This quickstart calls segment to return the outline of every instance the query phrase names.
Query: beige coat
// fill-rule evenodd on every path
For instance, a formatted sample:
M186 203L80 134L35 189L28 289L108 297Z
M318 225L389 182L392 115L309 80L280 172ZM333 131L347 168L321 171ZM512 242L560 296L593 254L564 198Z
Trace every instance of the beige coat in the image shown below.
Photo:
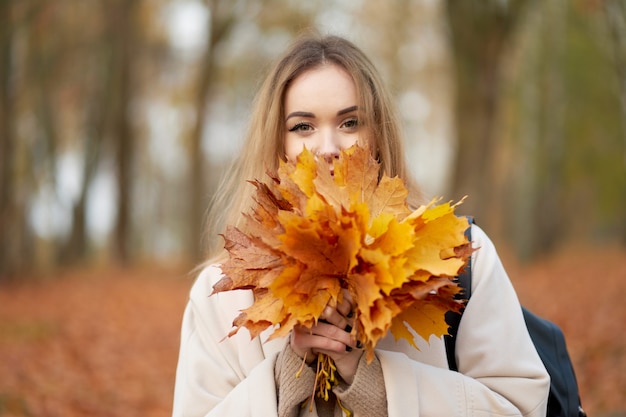
M459 373L448 369L443 340L432 337L428 343L417 336L418 351L403 340L396 343L391 335L379 343L376 352L382 367L386 390L389 417L422 416L545 416L549 386L549 377L533 346L525 326L518 299L492 243L480 228L472 226L473 245L478 248L472 259L472 298L463 315L457 336L456 350ZM239 311L252 303L251 291L233 291L210 296L213 286L221 277L219 266L210 266L202 271L192 289L183 320L180 353L176 378L173 417L210 416L241 416L276 417L277 413L274 367L275 359L285 340L266 341L270 328L259 338L251 340L245 328L232 337L226 338Z

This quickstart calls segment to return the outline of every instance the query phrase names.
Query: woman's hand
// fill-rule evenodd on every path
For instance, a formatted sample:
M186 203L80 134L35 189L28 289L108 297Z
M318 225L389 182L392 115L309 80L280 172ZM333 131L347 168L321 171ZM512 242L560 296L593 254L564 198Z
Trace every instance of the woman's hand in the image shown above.
M325 354L332 358L339 374L347 384L351 384L357 369L359 361L363 353L362 349L357 349L355 338L351 335L353 324L352 316L353 306L348 292L344 290L343 302L335 307L327 306L320 317L319 322L310 329L300 326L295 327L291 335L290 342L292 348L296 354L303 358L306 356L307 363L311 363L320 353Z

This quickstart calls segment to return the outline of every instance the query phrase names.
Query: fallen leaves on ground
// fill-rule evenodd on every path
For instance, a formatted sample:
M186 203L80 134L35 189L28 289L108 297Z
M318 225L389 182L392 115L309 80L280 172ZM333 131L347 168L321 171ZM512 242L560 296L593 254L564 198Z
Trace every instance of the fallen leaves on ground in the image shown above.
M118 270L73 272L39 281L0 286L0 405L0 416L32 416L61 417L84 416L146 416L163 417L171 415L174 379L182 314L192 279L179 270Z

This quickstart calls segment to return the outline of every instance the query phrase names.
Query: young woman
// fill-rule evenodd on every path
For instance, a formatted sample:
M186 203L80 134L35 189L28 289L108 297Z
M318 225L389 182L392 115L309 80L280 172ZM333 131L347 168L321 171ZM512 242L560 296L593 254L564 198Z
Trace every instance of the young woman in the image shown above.
M227 339L234 318L254 301L248 291L230 291L210 296L213 286L222 276L219 265L226 255L218 252L201 272L191 291L182 326L181 347L175 386L174 416L342 416L340 404L358 416L464 416L469 415L544 416L548 397L549 377L528 335L517 297L491 241L478 227L472 226L473 246L479 248L472 256L472 298L463 315L456 341L458 372L449 370L443 340L432 336L428 342L415 338L420 350L390 336L378 344L374 360L368 365L363 352L350 336L350 301L325 309L320 322L311 329L296 328L288 338L266 341L271 329L252 341L245 330ZM241 225L242 214L249 209L253 188L245 180L264 178L267 169L276 170L280 159L293 160L305 146L319 158L335 159L340 151L357 143L368 144L384 173L404 179L409 192L408 202L415 207L424 202L406 167L399 125L388 94L375 68L361 51L344 38L315 36L302 37L290 47L273 68L257 96L246 142L227 179L219 190L212 210L211 221L224 214L221 224ZM317 400L311 413L309 404L316 372L305 365L299 378L294 377L304 360L310 363L318 353L328 354L334 361L341 379L329 401Z

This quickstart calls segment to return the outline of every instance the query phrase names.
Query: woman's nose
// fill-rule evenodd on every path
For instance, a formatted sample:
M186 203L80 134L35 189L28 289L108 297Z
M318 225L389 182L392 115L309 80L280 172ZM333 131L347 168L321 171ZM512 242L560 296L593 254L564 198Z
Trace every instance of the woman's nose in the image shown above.
M322 156L329 162L339 157L341 151L340 142L336 132L335 133L331 129L320 132L320 140L316 152L317 155Z

